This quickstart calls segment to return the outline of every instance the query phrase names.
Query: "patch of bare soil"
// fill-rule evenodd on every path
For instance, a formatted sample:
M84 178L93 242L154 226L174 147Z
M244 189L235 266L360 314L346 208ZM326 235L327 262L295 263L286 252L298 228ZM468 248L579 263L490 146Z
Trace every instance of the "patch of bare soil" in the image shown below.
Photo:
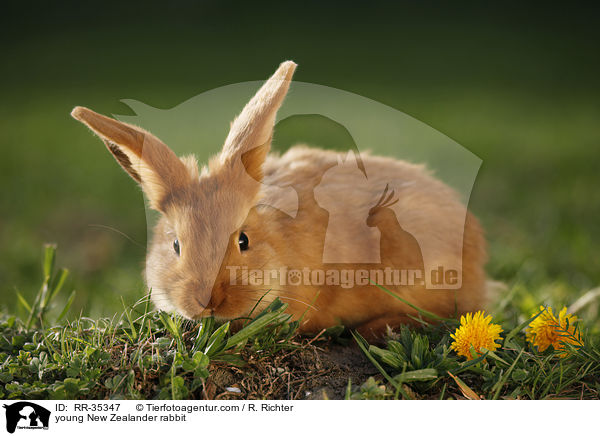
M355 344L341 345L330 340L315 344L304 341L298 344L298 348L282 350L274 354L265 355L249 352L242 355L247 364L243 367L235 367L225 363L212 363L210 369L211 376L206 380L202 398L207 399L343 399L350 379L353 386L362 384L369 376L376 375L377 371Z

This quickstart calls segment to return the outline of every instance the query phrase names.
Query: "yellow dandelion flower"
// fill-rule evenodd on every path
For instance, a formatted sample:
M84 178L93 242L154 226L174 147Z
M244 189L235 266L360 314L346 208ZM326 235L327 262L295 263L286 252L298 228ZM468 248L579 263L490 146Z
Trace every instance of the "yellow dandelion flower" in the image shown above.
M526 339L535 346L536 346L541 353L551 346L556 350L564 350L564 344L567 343L580 346L584 345L579 332L574 325L578 317L567 313L567 308L565 307L558 313L558 318L554 315L551 307L544 308L540 305L540 315L530 323L526 333ZM568 354L564 352L560 357L564 357ZM535 312L532 316L536 315Z
M501 346L494 341L501 338L499 334L504 330L499 325L491 323L492 318L491 315L485 316L483 311L479 311L474 314L468 313L460 318L460 324L455 333L450 335L454 341L451 345L451 349L455 350L457 354L465 357L469 360L474 359L470 351L471 345L477 352L481 352L481 348L485 348L488 350L493 351Z

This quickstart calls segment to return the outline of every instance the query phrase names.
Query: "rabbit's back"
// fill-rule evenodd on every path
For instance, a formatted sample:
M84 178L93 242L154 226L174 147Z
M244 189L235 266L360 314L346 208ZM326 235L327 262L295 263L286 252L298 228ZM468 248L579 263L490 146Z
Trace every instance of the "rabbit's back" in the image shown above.
M265 203L283 210L294 210L298 203L297 195L284 187L290 187L314 200L329 212L344 216L344 220L338 224L354 230L363 229L370 209L377 203L386 187L393 191L398 202L392 206L402 226L424 235L420 243L424 245L433 244L436 251L446 253L450 250L457 256L456 248L460 249L462 245L451 247L449 238L462 230L468 213L455 191L431 175L423 165L417 165L396 159L361 153L359 160L350 154L300 145L291 148L283 155L268 155L264 169L263 199ZM356 244L352 244L351 250L356 250Z
M445 316L483 308L486 299L484 265L486 260L484 239L478 222L465 208L455 191L431 175L424 166L362 152L358 160L351 154L300 146L295 146L282 155L269 155L264 170L263 202L283 210L293 210L297 207L297 214L293 228L278 227L281 237L298 242L290 256L310 267L321 267L325 264L341 263L350 268L359 264L383 264L401 267L418 265L424 259L429 265L458 266L462 273L461 289L408 291L400 289L398 293L423 308ZM348 293L341 299L329 301L329 312L339 311L334 314L350 325L348 308L356 305L354 314L369 313L375 318L385 318L388 311L410 313L407 307L386 296L362 294L358 292L348 299ZM370 213L387 188L387 196L394 190L393 219L374 220L373 228L366 225ZM314 256L315 246L322 250L323 258L303 258L305 241L309 241ZM404 250L408 240L414 242L416 238L418 247L411 253ZM392 225L397 226L405 237L399 238L397 230L391 230ZM292 186L296 192L281 188ZM365 320L356 318L357 325ZM290 235L285 232L296 232L300 234ZM328 246L327 238L333 241Z

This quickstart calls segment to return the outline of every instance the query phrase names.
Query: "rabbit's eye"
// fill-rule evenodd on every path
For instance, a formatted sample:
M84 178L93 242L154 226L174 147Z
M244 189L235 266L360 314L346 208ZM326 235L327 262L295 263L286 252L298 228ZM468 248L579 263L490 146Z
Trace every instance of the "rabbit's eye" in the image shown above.
M173 243L173 248L175 252L179 257L180 254L180 245L178 239L175 239Z
M239 244L240 251L244 251L248 249L249 241L248 237L247 236L244 232L241 232L239 236L238 244Z

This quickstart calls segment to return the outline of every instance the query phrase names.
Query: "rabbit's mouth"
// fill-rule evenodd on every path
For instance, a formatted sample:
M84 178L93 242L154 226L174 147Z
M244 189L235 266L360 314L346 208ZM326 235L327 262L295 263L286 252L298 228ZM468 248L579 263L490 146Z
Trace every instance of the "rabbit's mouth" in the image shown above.
M195 301L201 310L197 315L192 318L199 319L214 316L216 311L223 302L224 300L224 296L222 292L215 292L214 290L209 301L207 305L204 301L204 304L199 296L195 296Z
M200 319L204 318L213 317L214 315L214 309L207 309L209 308L202 310L199 314L193 317L193 319Z

